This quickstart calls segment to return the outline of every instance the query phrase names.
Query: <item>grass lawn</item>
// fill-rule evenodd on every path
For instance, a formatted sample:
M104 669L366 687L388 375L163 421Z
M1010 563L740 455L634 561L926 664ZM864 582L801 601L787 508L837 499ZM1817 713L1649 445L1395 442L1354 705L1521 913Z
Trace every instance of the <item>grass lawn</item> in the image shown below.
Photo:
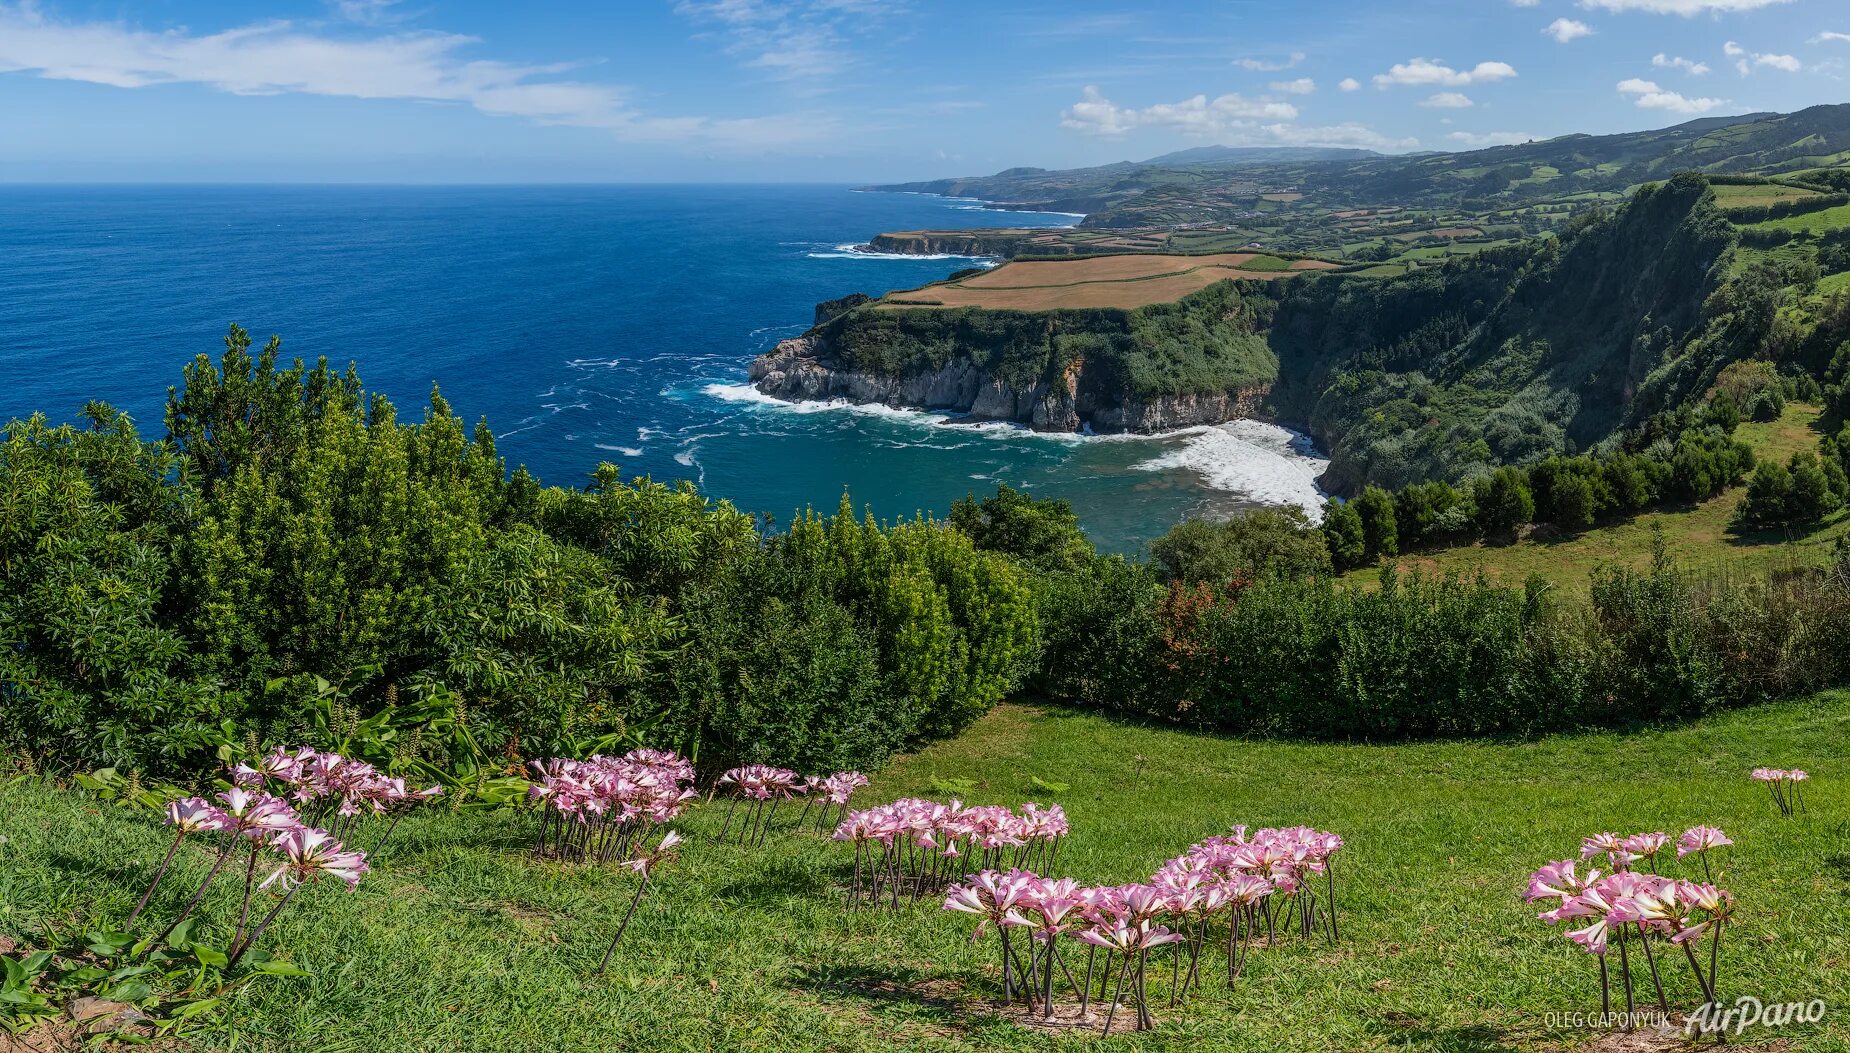
M1748 1034L1746 1046L1789 1037L1816 1051L1850 1051L1843 1020L1850 1011L1850 814L1844 791L1850 693L1713 717L1683 729L1559 736L1528 742L1369 746L1247 741L1123 723L1087 714L1004 705L960 738L903 758L877 777L861 804L906 795L943 796L951 780L968 780L967 803L1060 802L1074 826L1059 869L1089 882L1138 880L1191 842L1235 824L1307 824L1341 833L1349 844L1337 858L1343 939L1256 950L1240 987L1229 995L1217 978L1186 1008L1156 1007L1159 1029L1145 1036L1046 1035L1024 1030L990 1010L998 984L991 943L970 944L968 921L923 903L891 913L844 914L835 896L851 854L814 835L776 834L756 853L713 840L722 808L698 808L682 822L690 843L640 908L609 977L591 974L633 885L613 870L530 862L524 816L437 813L407 821L388 860L353 893L318 887L273 930L272 949L313 972L307 979L260 978L192 1039L192 1048L278 1050L1046 1050L1572 1050L1596 1033L1548 1026L1545 1014L1599 1009L1594 965L1517 898L1530 868L1573 852L1583 834L1719 824L1739 843L1719 860L1741 906L1723 953L1723 996L1828 1002L1824 1024ZM161 855L166 837L152 817L23 780L0 791L0 931L29 944L122 917ZM1748 769L1767 764L1810 768L1815 779L1809 816L1782 821ZM177 882L158 895L154 915L167 916L186 892ZM1694 1005L1695 988L1683 969L1672 969L1678 1000ZM226 886L211 905L215 925L224 926L234 898ZM198 875L203 860L183 856L186 875Z
M1746 490L1744 484L1696 506L1648 512L1633 519L1568 536L1509 544L1483 543L1404 555L1398 562L1402 568L1438 572L1482 572L1495 579L1518 585L1533 573L1562 586L1584 592L1589 588L1591 570L1603 562L1643 567L1650 562L1654 531L1661 528L1673 555L1690 567L1761 571L1828 561L1836 541L1850 535L1850 512L1840 511L1810 531L1789 535L1779 530L1734 534L1729 527ZM1815 427L1821 411L1817 406L1794 403L1777 422L1743 422L1736 436L1753 447L1757 457L1785 463L1793 452L1815 448L1820 437ZM1352 581L1378 581L1379 568L1364 568L1347 575Z

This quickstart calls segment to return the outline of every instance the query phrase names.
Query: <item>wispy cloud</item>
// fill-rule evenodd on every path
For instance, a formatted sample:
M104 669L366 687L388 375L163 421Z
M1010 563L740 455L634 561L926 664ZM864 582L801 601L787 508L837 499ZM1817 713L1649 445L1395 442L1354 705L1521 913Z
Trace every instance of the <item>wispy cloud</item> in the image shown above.
M1307 95L1315 93L1316 89L1316 82L1311 78L1305 77L1287 81L1272 81L1268 86L1272 91L1286 94Z
M1448 134L1448 138L1472 148L1482 148L1494 146L1519 144L1532 141L1535 137L1525 132L1508 132L1500 131L1481 133L1459 131Z
M1616 88L1621 94L1635 96L1635 105L1641 108L1664 110L1677 113L1692 114L1703 113L1727 105L1729 100L1706 97L1687 97L1678 92L1668 91L1651 81L1634 78L1620 82Z
M1419 105L1429 108L1454 109L1470 108L1475 105L1474 101L1464 94L1456 92L1437 93L1422 101Z
M1706 63L1690 60L1681 56L1673 57L1669 56L1664 53L1658 53L1652 60L1653 67L1662 68L1678 69L1695 76L1703 76L1710 72L1711 68Z
M400 5L400 0L330 0L330 6L341 18L364 25L375 26L400 23L412 16Z
M1360 89L1362 85L1358 80L1352 77L1348 77L1339 82L1338 86L1341 91L1346 92L1352 92Z
M1245 58L1238 60L1236 64L1245 70L1260 72L1279 72L1295 68L1308 57L1304 52L1296 51L1291 53L1283 60L1274 60L1254 58Z
M818 80L838 74L859 63L853 40L879 30L885 18L902 12L905 5L895 0L679 0L674 11L716 31L724 39L726 52L742 59L746 66L759 69L780 80Z
M1633 11L1691 17L1695 15L1751 11L1788 2L1791 0L1580 0L1580 6L1591 9L1597 8L1615 12Z
M1807 42L1815 44L1830 42L1850 42L1850 33L1831 31L1824 31Z
M115 22L74 22L51 19L34 4L0 5L0 73L20 73L134 89L170 84L198 84L237 95L299 94L381 100L409 100L467 105L490 116L523 118L541 124L601 129L633 141L693 140L755 146L779 144L827 135L827 121L811 115L737 119L650 116L630 106L620 85L563 78L574 64L528 65L468 57L481 42L475 37L432 31L389 31L369 35L335 34L282 21L259 22L205 35L184 30L150 31Z
M1395 65L1386 73L1376 75L1373 79L1379 89L1398 85L1411 86L1460 86L1494 81L1517 76L1515 69L1507 63L1496 61L1481 62L1469 70L1456 70L1436 60L1424 58L1413 58L1407 62Z
M1419 145L1415 138L1396 139L1354 122L1312 128L1295 124L1298 108L1283 100L1249 98L1233 93L1210 99L1201 94L1180 102L1139 108L1120 106L1103 95L1096 87L1087 86L1081 99L1061 114L1061 126L1086 134L1113 139L1141 129L1162 129L1196 137L1211 137L1227 145L1291 145L1361 147L1383 150L1412 149Z

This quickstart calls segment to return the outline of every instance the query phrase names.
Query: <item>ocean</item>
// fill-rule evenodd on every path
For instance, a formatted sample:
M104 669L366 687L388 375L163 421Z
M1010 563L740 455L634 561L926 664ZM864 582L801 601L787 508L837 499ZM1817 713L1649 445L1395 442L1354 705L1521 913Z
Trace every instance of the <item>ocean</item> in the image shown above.
M551 484L580 485L599 461L615 461L627 475L694 479L705 493L782 522L806 506L832 511L844 493L882 518L943 513L961 496L992 492L998 483L1070 500L1100 547L1132 552L1182 518L1260 504L1317 504L1314 480L1324 464L1298 434L1254 421L1154 437L1051 436L888 408L774 404L744 383L750 358L808 327L814 303L856 291L877 294L938 279L974 260L860 255L845 248L889 229L1070 225L1075 216L991 211L974 202L823 186L637 186L533 187L165 186L0 186L0 420L39 412L68 421L92 398L131 412L147 437L158 437L166 391L194 354L218 355L229 322L282 339L285 356L357 363L362 379L414 418L435 384L465 419L487 418L505 456Z

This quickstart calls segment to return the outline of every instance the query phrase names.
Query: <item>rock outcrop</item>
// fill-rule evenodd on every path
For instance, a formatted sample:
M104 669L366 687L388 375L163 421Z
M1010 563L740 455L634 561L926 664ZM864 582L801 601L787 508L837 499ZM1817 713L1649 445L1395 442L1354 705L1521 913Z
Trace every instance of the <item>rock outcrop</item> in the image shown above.
M1060 376L1022 385L984 374L975 363L963 358L938 368L887 377L846 367L830 355L824 340L814 333L783 341L750 364L749 378L760 392L787 401L842 401L963 414L974 420L1010 421L1044 432L1159 432L1258 416L1269 384L1230 391L1137 398L1091 383L1082 360L1071 363Z

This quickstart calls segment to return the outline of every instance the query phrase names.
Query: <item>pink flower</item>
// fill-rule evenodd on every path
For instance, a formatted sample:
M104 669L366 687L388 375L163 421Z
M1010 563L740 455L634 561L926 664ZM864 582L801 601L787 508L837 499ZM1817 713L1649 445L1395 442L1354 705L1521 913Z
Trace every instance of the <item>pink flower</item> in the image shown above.
M1681 858L1694 854L1698 854L1717 848L1734 844L1721 829L1711 826L1696 826L1685 831L1678 840L1677 856Z
M364 852L347 850L323 830L297 827L278 834L272 843L288 860L287 864L273 872L262 884L262 888L280 880L284 888L290 888L325 873L343 882L351 889L357 888L362 875L369 870Z
M1639 833L1622 841L1622 848L1635 859L1652 857L1669 844L1669 837L1662 832Z
M224 812L198 796L169 802L164 816L166 823L177 828L183 833L228 831L234 828L234 821Z
M1547 864L1531 874L1528 886L1522 897L1527 901L1551 897L1559 898L1564 901L1578 894L1599 878L1599 871L1591 869L1584 878L1577 874L1577 863L1573 860L1562 860Z

